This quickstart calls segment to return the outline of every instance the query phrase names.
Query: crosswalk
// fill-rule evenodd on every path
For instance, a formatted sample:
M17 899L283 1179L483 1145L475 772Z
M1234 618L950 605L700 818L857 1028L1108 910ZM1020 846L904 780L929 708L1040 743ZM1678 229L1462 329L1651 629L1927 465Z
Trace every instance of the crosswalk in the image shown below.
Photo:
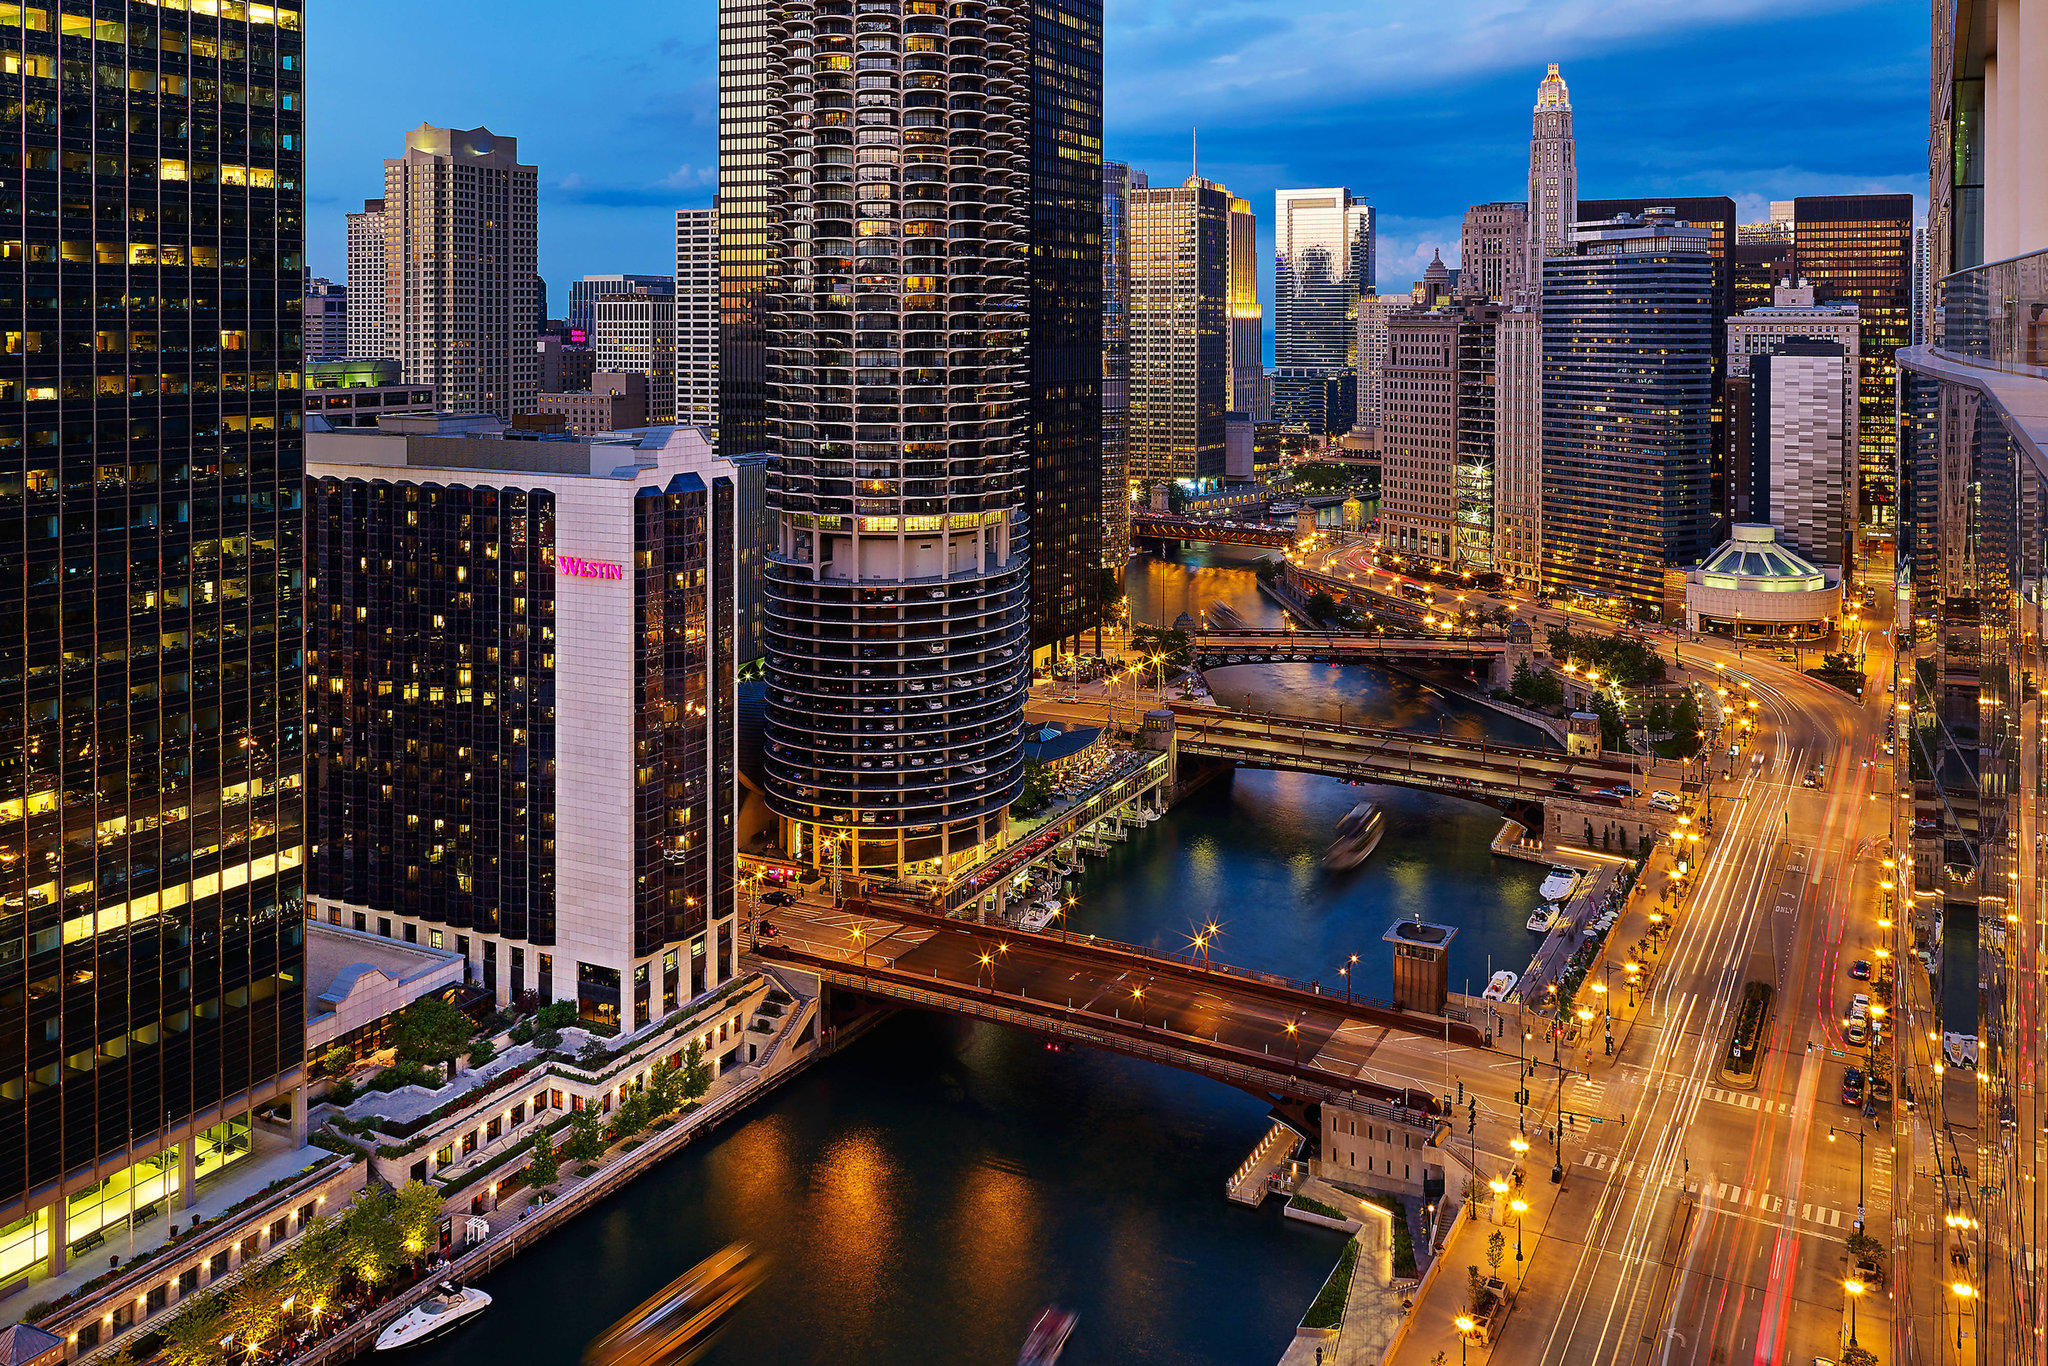
M1716 1087L1709 1086L1702 1089L1702 1093L1706 1099L1748 1110L1780 1115L1789 1114L1791 1110L1791 1103L1781 1100L1766 1100L1752 1093L1730 1091Z
M1801 1220L1821 1228L1845 1230L1853 1227L1855 1212L1806 1202L1796 1202L1775 1194L1720 1182L1702 1180L1693 1184L1704 1207L1726 1211L1735 1211L1762 1218L1780 1217L1791 1211ZM1637 1162L1630 1161L1617 1164L1609 1154L1591 1151L1580 1160L1580 1166L1599 1173L1627 1178L1635 1173ZM1682 1189L1689 1183L1682 1174L1667 1175L1663 1184L1670 1189Z

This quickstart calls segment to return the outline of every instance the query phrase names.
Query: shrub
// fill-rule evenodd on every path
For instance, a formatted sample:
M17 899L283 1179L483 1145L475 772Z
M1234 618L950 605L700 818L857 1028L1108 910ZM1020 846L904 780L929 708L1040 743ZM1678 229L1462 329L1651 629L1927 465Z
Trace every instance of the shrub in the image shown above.
M497 1055L496 1047L489 1038L479 1038L472 1045L468 1053L468 1061L472 1067L482 1067L491 1062Z

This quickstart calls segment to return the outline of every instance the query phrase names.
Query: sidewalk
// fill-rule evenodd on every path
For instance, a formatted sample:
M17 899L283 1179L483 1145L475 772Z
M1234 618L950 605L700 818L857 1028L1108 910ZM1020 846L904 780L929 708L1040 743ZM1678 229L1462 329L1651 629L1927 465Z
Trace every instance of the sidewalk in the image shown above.
M1514 1301L1520 1281L1515 1261L1516 1223L1508 1202L1520 1198L1530 1206L1522 1216L1523 1270L1546 1239L1547 1224L1560 1191L1540 1175L1498 1199L1483 1186L1471 1212L1439 1254L1440 1270L1412 1311L1413 1323L1402 1346L1402 1362L1428 1363L1441 1351L1446 1362L1460 1360L1461 1345L1455 1319L1470 1312L1468 1267L1477 1266L1482 1277L1497 1275L1508 1288L1509 1304L1496 1310L1491 1326L1492 1340L1496 1344L1512 1321ZM1490 1269L1486 1254L1493 1233L1503 1234L1502 1259L1497 1274ZM1464 1349L1467 1360L1485 1360L1491 1348L1482 1346L1476 1333Z

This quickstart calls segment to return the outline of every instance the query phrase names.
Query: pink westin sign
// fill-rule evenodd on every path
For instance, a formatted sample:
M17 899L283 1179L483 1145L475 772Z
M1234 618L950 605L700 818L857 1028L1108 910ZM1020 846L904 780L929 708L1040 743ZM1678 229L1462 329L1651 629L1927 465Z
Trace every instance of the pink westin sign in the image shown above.
M592 561L573 556L557 555L558 571L569 576L588 579L618 581L623 579L623 567L617 564Z

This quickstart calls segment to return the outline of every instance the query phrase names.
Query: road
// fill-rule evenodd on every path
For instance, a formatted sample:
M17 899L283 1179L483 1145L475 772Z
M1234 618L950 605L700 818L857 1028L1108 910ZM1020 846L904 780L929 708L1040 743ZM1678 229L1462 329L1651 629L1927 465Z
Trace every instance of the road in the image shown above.
M1604 1102L1632 1118L1625 1130L1596 1134L1553 1206L1499 1359L1545 1363L1794 1362L1839 1358L1847 1338L1846 1241L1861 1203L1874 1234L1890 1231L1890 1129L1840 1102L1844 1068L1863 1059L1846 1044L1840 1020L1852 992L1869 988L1845 975L1851 960L1872 958L1881 939L1873 918L1887 807L1877 745L1883 694L1863 704L1774 662L1704 642L1685 644L1688 666L1720 664L1749 679L1762 724L1753 762L1715 786L1719 827L1647 1003L1603 1082ZM1768 982L1777 993L1763 1057L1747 1086L1720 1071L1746 980ZM1872 1285L1857 1302L1857 1340L1884 1349L1891 1334L1886 1290ZM1825 785L1809 789L1803 779L1816 761L1828 765Z

